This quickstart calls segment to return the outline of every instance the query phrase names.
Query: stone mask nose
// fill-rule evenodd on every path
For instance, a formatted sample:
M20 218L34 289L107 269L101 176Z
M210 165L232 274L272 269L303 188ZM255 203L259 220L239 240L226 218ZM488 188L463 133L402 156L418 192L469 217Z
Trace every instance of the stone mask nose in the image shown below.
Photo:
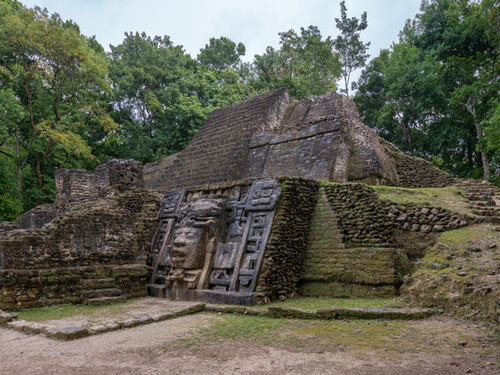
M186 243L186 238L185 233L181 233L181 234L175 237L174 240L174 245L179 246L184 246Z

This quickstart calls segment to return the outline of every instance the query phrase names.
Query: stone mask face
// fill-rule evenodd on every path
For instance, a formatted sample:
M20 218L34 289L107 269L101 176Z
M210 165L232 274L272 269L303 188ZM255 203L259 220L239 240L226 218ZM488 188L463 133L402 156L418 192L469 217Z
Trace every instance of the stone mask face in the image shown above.
M199 269L203 268L208 237L208 232L206 228L198 227L180 226L174 233L173 245L171 255L174 268L179 269Z

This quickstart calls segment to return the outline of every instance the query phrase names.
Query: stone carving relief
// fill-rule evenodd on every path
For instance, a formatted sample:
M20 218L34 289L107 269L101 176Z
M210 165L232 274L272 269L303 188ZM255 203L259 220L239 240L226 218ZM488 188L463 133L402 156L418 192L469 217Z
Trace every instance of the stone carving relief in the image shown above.
M211 195L189 194L181 190L170 191L165 194L159 215L160 225L152 245L152 271L150 283L163 286L171 290L185 290L189 289L210 290L221 292L237 292L252 293L255 288L266 244L270 234L276 206L281 190L279 182L273 179L255 180L251 186L236 186L215 198Z

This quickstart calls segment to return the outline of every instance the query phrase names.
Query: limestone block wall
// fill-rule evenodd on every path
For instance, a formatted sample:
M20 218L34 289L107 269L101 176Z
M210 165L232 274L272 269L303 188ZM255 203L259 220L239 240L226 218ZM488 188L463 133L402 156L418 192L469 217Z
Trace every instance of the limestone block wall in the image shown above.
M144 166L144 176L147 189L155 189L166 190L215 184L233 181L243 178L250 144L253 134L273 128L278 124L289 101L289 93L283 88L216 110L207 118L206 122L183 151L160 161Z
M307 245L308 234L310 230L311 218L317 199L318 181L299 178L282 178L281 182L282 192L279 205L277 209L271 233L264 256L264 260L256 290L270 300L288 298L297 295L297 284L300 278Z
M92 204L58 217L49 226L36 231L19 231L9 232L0 239L0 250L3 254L3 260L2 269L35 269L59 267L85 266L99 264L122 264L135 262L136 254L134 231L134 219L123 208L112 205L106 202L93 202Z
M277 135L270 133L260 133L255 136L251 143L245 176L250 177L293 176L316 179L329 180L336 160L340 156L344 142L339 122L326 121L315 124L304 130L282 135Z
M374 190L366 185L360 184L331 184L324 187L325 194L331 207L338 216L338 224L342 231L343 236L343 242L350 247L391 247L392 223L382 209L382 204Z
M441 232L455 229L467 226L472 223L477 223L482 220L479 216L464 215L453 212L441 207L437 207L410 202L405 204L396 204L384 199L382 210L386 212L387 216L393 223L393 227L407 231L428 233L431 232Z
M346 97L335 93L328 93L318 98L295 101L289 104L279 126L268 131L255 134L250 145L250 150L245 173L246 177L295 176L341 182L354 181L396 185L398 182L395 163L385 152L373 130L363 125L357 111L355 104Z
M54 175L55 179L56 193L54 204L58 205L69 202L97 199L98 193L96 178L94 174L88 171L80 169L75 169L71 170L60 168L55 171Z
M113 266L109 265L44 269L18 270L6 270L0 269L0 308L10 310L18 310L27 308L42 307L63 304L73 304L84 303L87 295L95 286L100 284L106 287L119 289L119 296L126 298L134 298L146 296L146 281L147 269L145 265L129 265Z
M31 210L21 215L18 221L18 225L20 229L26 229L33 230L39 228L48 223L52 221L58 215L58 211L55 205L48 204L38 206Z

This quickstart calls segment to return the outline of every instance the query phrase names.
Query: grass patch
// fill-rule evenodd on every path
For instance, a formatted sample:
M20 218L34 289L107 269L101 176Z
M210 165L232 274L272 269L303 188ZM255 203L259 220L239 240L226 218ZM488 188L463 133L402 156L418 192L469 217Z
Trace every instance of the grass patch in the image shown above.
M411 189L398 187L384 186L371 186L378 195L380 199L387 199L395 203L401 204L414 203L418 203L425 205L440 207L463 214L472 214L471 210L468 208L469 204L464 193L461 189L455 187L437 188L427 188Z
M416 352L422 351L432 355L438 354L443 347L449 347L460 338L471 343L477 342L476 334L464 325L453 322L445 323L433 323L417 321L350 320L316 321L312 320L276 319L257 316L225 315L219 317L212 325L188 337L161 346L167 352L175 349L186 348L206 356L216 355L222 359L233 356L231 349L246 342L245 346L268 346L302 350L306 352L332 352L348 350L364 353L368 350L377 350L384 354L387 349L393 353Z
M109 316L114 316L126 312L132 301L125 301L127 302L118 303L111 305L94 307L85 305L64 305L52 307L35 308L16 312L18 315L19 319L34 322L45 322L51 320L55 320L79 316L83 316L89 318L97 318Z
M440 237L440 242L441 242L450 246L460 244L465 244L472 241L476 241L481 240L486 238L490 238L494 240L500 241L500 232L491 230L490 225L477 225L466 227L456 230L451 231L443 232Z

